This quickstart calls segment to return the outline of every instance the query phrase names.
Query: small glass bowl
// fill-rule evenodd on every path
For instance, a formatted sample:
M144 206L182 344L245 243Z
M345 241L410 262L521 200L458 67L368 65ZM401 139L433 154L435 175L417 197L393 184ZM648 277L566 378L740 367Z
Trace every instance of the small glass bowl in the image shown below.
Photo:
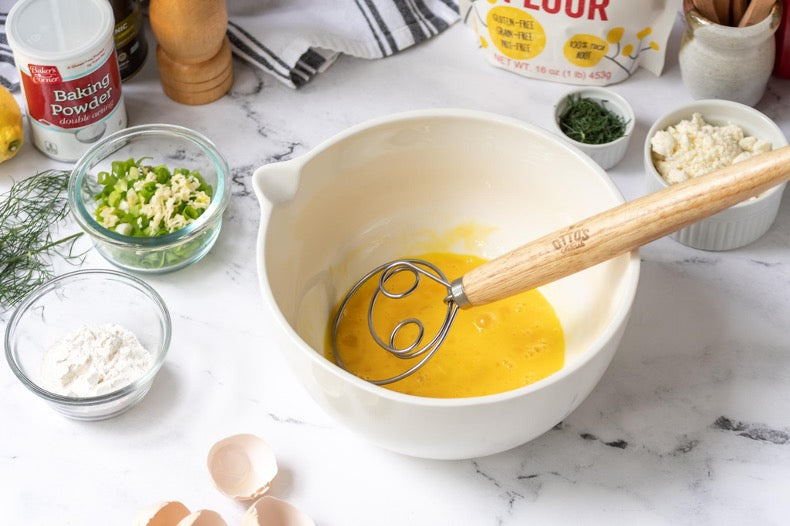
M133 272L153 274L164 273L180 269L200 260L212 247L220 232L223 214L230 196L229 169L226 161L211 141L195 131L179 126L163 124L151 124L131 127L118 131L92 146L77 162L70 176L68 195L70 209L83 230L88 233L99 253L114 265ZM98 205L94 197L102 188L96 180L100 171L111 172L111 163L117 160L124 161L131 158L137 160L145 157L145 163L154 166L165 164L169 169L182 168L198 171L214 191L208 209L193 222L174 232L153 237L136 237L124 235L100 225L93 215Z
M78 420L99 420L117 416L137 404L149 390L157 373L165 361L171 338L171 319L166 305L157 292L139 278L116 270L78 270L58 277L42 285L27 296L10 317L5 332L5 352L10 368L26 387L63 415ZM106 323L119 324L134 333L138 340L152 355L151 366L145 374L133 383L109 393L91 397L74 397L57 394L42 387L42 364L45 353L55 342L83 325L97 325Z

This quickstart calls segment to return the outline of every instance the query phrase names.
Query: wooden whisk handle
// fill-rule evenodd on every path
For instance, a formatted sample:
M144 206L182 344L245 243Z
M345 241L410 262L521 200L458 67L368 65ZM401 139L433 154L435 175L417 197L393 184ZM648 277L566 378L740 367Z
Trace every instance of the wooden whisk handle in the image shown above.
M674 185L621 205L544 236L476 268L454 282L452 291L461 307L486 304L551 282L625 253L756 195L790 178L790 146L785 146L699 177Z

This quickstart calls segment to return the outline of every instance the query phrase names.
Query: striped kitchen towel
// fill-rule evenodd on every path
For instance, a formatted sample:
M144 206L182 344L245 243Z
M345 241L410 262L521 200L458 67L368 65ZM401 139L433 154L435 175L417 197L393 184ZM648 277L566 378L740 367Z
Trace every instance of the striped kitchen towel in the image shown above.
M233 50L237 56L271 74L290 87L299 87L327 68L341 54L370 59L386 57L439 34L459 19L458 0L263 0L230 0L228 33Z
M1 9L6 7L0 2L0 84L11 91L16 91L19 87L19 79L16 70L12 53L7 41L4 29L7 13L7 9Z
M238 57L271 74L280 81L293 88L303 85L330 66L341 53L369 59L386 57L439 34L459 19L458 0L228 0L228 35L234 52ZM4 33L6 15L14 0L0 0L0 83L13 91L19 88L18 76Z

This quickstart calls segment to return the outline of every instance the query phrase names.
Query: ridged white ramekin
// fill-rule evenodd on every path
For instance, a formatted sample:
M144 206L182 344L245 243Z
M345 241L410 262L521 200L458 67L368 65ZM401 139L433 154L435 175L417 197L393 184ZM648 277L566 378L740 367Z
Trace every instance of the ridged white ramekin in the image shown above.
M772 225L777 215L786 182L763 193L673 233L670 237L685 245L703 250L720 251L739 248L755 241L765 234ZM774 149L787 145L788 141L777 124L765 115L752 107L736 102L714 99L697 101L673 110L656 120L648 132L644 146L644 161L647 191L654 192L669 186L656 169L652 157L651 140L655 133L691 118L694 113L700 113L706 122L719 126L732 123L741 127L747 135L770 141Z

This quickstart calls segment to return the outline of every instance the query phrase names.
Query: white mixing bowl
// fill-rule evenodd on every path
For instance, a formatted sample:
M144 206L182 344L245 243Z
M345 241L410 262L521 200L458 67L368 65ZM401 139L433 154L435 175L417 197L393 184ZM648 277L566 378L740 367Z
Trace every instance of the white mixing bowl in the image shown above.
M635 251L540 288L557 312L566 336L566 362L560 371L536 383L504 393L473 398L437 399L400 394L367 382L343 370L323 357L326 329L333 307L355 282L369 270L386 261L424 251L430 240L462 225L467 233L458 246L442 248L493 258L532 239L624 202L621 194L603 170L588 157L553 134L520 121L491 114L461 110L425 110L386 117L351 128L297 159L261 166L252 176L262 213L257 248L259 280L263 298L278 326L279 346L296 377L323 409L345 426L383 448L418 457L448 459L478 457L510 449L535 438L561 421L586 398L607 368L621 339L636 291L640 261Z

